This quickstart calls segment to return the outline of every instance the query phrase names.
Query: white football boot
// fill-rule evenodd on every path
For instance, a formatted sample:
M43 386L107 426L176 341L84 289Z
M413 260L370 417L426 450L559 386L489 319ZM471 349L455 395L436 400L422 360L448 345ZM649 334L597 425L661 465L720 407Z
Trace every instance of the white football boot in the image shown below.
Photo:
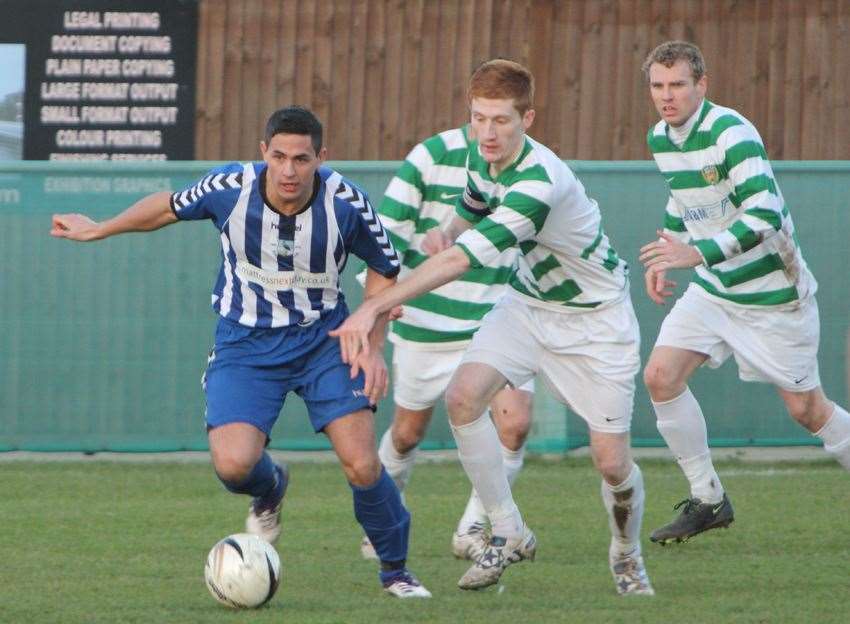
M403 599L412 598L430 598L432 595L416 577L405 568L402 571L383 583L384 590L392 596Z
M477 589L496 584L507 566L525 560L533 561L536 554L537 544L534 533L524 524L522 536L512 538L507 538L496 536L491 536L487 545L472 567L471 566L458 582L458 586L462 589Z
M610 560L610 567L615 583L618 594L623 596L636 595L644 595L651 596L655 594L648 577L643 560L641 555L631 554L619 557Z
M458 559L463 559L474 561L482 554L488 543L488 533L486 524L475 522L461 532L455 531L452 536L451 544L453 555Z
M246 531L260 537L269 543L274 544L278 539L281 533L280 519L282 503L288 486L289 477L288 466L276 466L278 477L283 483L279 497L272 500L264 500L256 497L252 502L246 522Z

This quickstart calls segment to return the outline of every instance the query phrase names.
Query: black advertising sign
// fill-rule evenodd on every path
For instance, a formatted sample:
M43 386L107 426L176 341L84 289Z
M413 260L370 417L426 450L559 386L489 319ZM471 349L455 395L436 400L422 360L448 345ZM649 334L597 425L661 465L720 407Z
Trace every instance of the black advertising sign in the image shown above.
M38 160L191 160L194 156L194 98L197 28L197 0L79 0L56 2L37 0L4 0L4 16L0 26L0 65L10 69L0 81L0 159L18 158Z

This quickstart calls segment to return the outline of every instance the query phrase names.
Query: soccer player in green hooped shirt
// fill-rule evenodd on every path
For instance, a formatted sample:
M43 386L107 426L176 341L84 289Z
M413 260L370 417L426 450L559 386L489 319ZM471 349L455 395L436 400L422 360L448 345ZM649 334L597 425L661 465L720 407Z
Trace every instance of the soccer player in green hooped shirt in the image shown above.
M608 554L617 592L628 595L653 595L641 553L640 535L644 498L643 478L630 453L630 428L636 376L639 369L639 330L629 296L627 269L603 231L599 208L563 161L549 149L525 135L534 120L532 75L523 65L498 58L480 65L471 76L468 93L474 142L469 149L466 187L456 207L457 214L447 228L429 230L426 251L432 255L391 288L367 299L349 319L330 335L340 338L344 362L355 362L359 353L369 350L368 336L378 314L459 277L471 267L484 266L509 247L519 247L520 253L505 294L483 320L446 390L447 407L461 462L492 523L489 543L457 584L464 590L496 584L507 566L535 556L537 543L513 499L495 426L483 413L490 400L508 383L517 388L539 374L550 389L588 423L593 460L602 477L601 493L612 536Z
M471 269L457 279L410 301L404 306L402 318L392 323L388 338L393 344L393 397L395 408L392 423L382 436L379 447L379 459L402 493L411 477L417 448L425 435L436 403L442 399L451 377L484 317L504 293L519 250L511 246L485 266ZM443 131L414 146L388 185L378 209L379 216L401 258L402 276L428 258L423 247L428 229L448 227L455 213L455 203L467 184L468 136L470 129L466 126ZM525 442L531 423L532 396L534 385L533 379L520 388L506 387L496 394L489 406L489 415L496 425L507 478L512 485L523 465ZM451 539L452 551L456 558L475 560L486 545L490 522L477 493L473 490ZM361 539L361 554L368 559L377 558L368 537Z
M704 415L686 382L703 363L714 369L734 354L741 380L773 383L793 418L824 442L824 448L850 471L850 414L823 394L818 371L819 316L815 295L817 285L804 260L794 234L794 224L775 179L761 139L755 127L738 112L707 101L705 63L699 48L689 42L669 41L652 50L643 66L654 105L662 119L647 134L649 147L670 190L661 238L642 247L640 259L646 267L645 284L649 298L662 306L675 285L666 275L669 269L695 267L697 275L665 319L643 375L657 416L657 426L690 483L690 495L675 507L683 509L672 522L654 531L649 539L658 543L678 542L709 529L727 526L733 521L733 509L710 459Z

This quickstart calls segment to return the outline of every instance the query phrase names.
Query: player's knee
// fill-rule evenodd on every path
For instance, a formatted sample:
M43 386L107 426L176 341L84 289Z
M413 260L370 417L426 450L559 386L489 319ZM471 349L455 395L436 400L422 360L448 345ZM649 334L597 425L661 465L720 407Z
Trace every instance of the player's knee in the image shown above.
M221 481L234 484L243 482L248 478L257 460L235 453L219 453L214 456L213 462L215 471Z
M394 427L392 438L393 442L393 446L398 453L403 454L409 453L415 449L424 437L424 427L404 426Z
M597 457L595 462L597 470L605 481L614 485L621 483L627 478L631 470L632 460L625 455L610 454L601 457Z
M671 400L681 393L681 383L675 371L670 367L664 364L650 361L646 366L643 373L643 377L644 383L653 400L658 401L666 401Z
M456 383L451 383L447 389L445 394L446 406L452 424L459 425L467 424L473 421L480 415L480 411L476 409L476 404L469 392L462 384Z
M373 457L354 457L342 463L342 467L348 481L353 485L360 487L367 487L373 484L380 477L381 465L376 455Z
M818 401L816 397L810 396L802 396L798 399L790 401L786 401L786 407L791 417L801 425L811 432L817 431L825 424L828 419L830 410L828 402L824 401Z
M500 440L503 446L513 451L519 450L525 442L529 432L529 428L525 422L518 419L510 422L500 422L498 428L498 432Z

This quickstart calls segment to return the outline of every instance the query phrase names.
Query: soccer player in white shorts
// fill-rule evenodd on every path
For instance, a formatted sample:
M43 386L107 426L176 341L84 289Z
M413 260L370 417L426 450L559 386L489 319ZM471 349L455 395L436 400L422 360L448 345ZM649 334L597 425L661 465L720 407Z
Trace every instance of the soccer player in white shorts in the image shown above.
M594 464L602 476L601 492L612 535L608 558L618 594L653 594L641 554L640 534L644 497L642 474L631 458L629 434L635 375L639 369L639 335L629 297L627 270L602 229L600 210L565 164L552 151L525 135L533 120L533 79L526 67L500 58L479 65L470 79L468 97L475 142L469 148L467 185L451 225L443 231L431 230L426 250L434 254L391 288L369 299L331 335L340 337L344 360L350 361L369 346L367 336L378 314L460 276L471 266L480 266L507 248L518 247L521 251L506 294L485 320L448 387L445 400L462 464L487 512L492 528L488 546L457 584L464 590L495 584L508 565L536 556L537 542L515 504L505 472L496 429L490 419L480 417L489 401L508 382L517 387L537 373L588 422Z
M410 479L418 446L424 437L436 403L441 400L451 378L482 319L502 295L518 253L512 247L500 254L486 267L471 269L459 278L407 303L403 308L403 316L392 323L388 338L393 344L393 395L395 406L393 421L382 437L379 447L380 460L402 493ZM382 222L401 257L402 275L422 262L427 256L422 247L427 229L445 227L453 220L455 202L465 188L469 127L460 127L441 132L414 146L388 185L378 210ZM518 389L506 388L496 394L489 407L498 431L508 482L513 483L523 464L524 447L531 421L533 381ZM474 488L452 537L452 552L457 558L474 559L486 546L489 521ZM375 558L374 549L365 535L361 542L361 552L365 558Z
M667 269L696 267L694 280L666 317L643 375L657 415L657 426L690 483L690 496L677 506L684 508L672 522L651 533L651 540L662 544L682 541L704 531L729 525L734 519L732 507L712 463L703 413L686 382L699 366L717 367L731 355L736 359L740 380L773 383L792 417L824 442L824 449L850 470L850 414L824 396L818 372L819 317L815 295L817 285L794 238L794 225L772 171L760 137L753 125L737 112L705 100L707 83L704 60L697 46L674 40L661 44L648 57L643 67L660 120L648 133L648 144L670 188L663 230L659 231L660 239L642 247L640 259L646 265L645 284L651 300L663 305L675 284L666 278Z

